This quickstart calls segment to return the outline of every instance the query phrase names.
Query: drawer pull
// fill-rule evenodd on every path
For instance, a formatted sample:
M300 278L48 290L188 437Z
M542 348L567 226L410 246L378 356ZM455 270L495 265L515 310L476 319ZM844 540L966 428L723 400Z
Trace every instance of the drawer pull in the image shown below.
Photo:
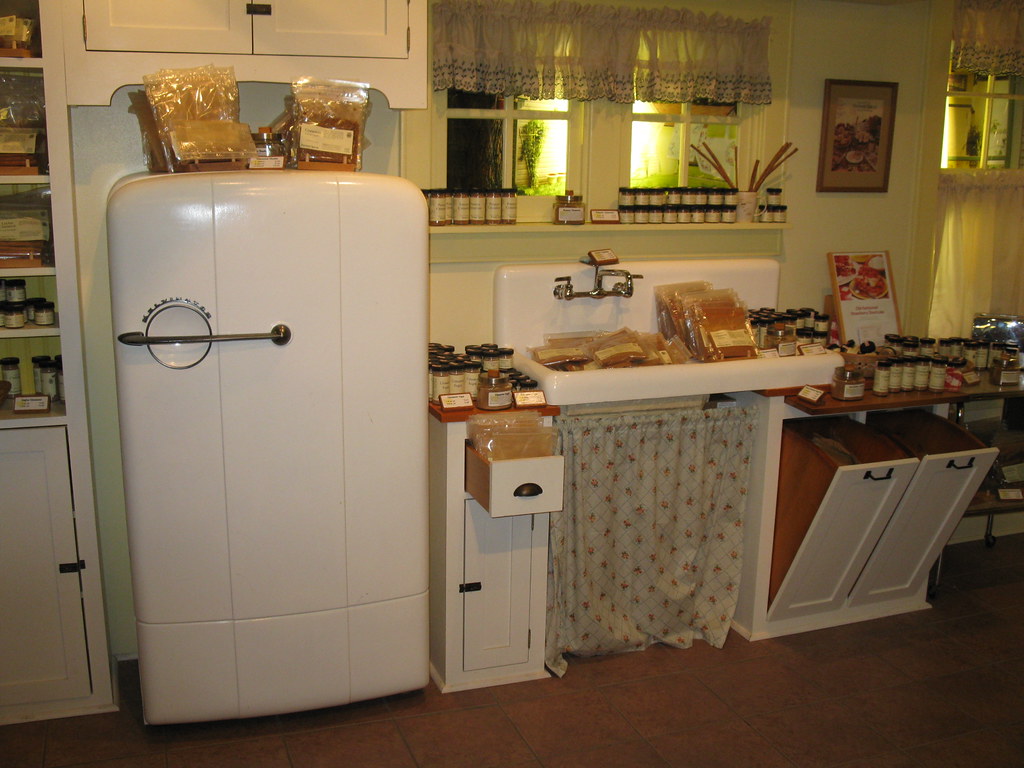
M947 462L946 469L953 469L962 470L971 468L974 466L975 458L973 455L968 460L966 464L962 466L957 466L955 459L951 459Z
M890 467L885 475L878 477L874 476L871 470L866 471L863 478L865 480L871 480L875 481L888 480L892 478L894 469Z
M513 492L514 497L535 497L540 495L543 493L543 489L537 483L525 483L518 486Z

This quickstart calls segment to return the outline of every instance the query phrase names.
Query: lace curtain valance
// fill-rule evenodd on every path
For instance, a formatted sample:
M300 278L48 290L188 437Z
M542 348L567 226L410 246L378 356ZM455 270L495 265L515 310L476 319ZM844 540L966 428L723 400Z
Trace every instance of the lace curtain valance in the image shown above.
M687 102L703 98L715 101L766 104L772 101L768 57L770 18L748 22L719 14L708 15L683 9L616 6L567 2L544 3L531 0L441 0L433 8L433 89L449 88L539 99L607 99L614 102L653 101Z
M957 0L954 19L952 60L954 67L984 74L1024 75L1024 0Z

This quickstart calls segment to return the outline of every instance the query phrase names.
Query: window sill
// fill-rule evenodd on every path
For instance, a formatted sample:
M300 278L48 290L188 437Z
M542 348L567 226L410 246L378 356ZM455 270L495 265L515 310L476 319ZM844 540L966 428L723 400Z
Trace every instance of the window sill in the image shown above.
M789 229L791 225L787 223L709 224L597 224L587 223L576 225L558 225L547 223L532 222L509 225L461 225L429 226L430 237L444 237L475 234L495 234L499 235L541 233L549 235L599 231L606 232L610 231L635 233L672 231L683 233L689 231L739 231L756 230L763 231Z

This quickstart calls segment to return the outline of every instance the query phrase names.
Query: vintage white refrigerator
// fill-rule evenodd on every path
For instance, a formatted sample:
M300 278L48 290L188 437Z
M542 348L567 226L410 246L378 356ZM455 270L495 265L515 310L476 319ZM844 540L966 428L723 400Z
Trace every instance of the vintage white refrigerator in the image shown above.
M248 171L136 176L117 183L108 200L108 233L116 373L130 552L145 718L151 724L257 716L331 706L421 688L427 684L427 412L424 401L428 279L426 211L422 192L404 179L370 174L309 171Z

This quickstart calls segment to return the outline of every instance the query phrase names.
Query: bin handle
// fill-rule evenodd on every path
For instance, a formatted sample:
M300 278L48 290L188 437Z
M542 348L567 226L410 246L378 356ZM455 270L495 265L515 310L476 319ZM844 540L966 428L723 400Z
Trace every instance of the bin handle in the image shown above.
M947 462L946 469L953 469L962 470L971 468L974 466L975 458L974 456L970 456L966 464L962 466L957 465L955 459L951 459Z
M891 467L889 467L887 473L883 476L878 477L874 476L871 470L867 470L864 475L863 479L877 481L888 480L892 478L894 469Z
M538 484L529 482L519 485L513 492L514 497L535 497L540 495L543 493L543 489Z

